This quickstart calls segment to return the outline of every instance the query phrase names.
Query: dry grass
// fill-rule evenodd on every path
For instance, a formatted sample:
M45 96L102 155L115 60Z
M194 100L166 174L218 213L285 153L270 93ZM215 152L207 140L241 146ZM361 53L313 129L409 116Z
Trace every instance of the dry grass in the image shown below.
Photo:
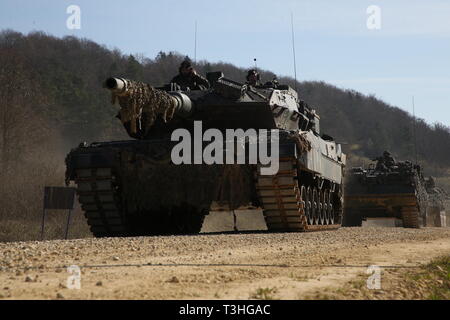
M273 300L275 299L274 296L277 292L277 289L275 288L258 288L250 297L251 299L264 300Z
M64 155L60 154L46 154L43 152L26 163L22 163L14 167L10 167L7 173L0 174L0 179L5 182L0 186L0 242L18 241L39 240L41 236L41 224L43 208L43 194L44 186L64 186ZM67 218L67 211L58 210L54 210L47 213L45 233L45 239L60 239L64 238ZM92 236L90 231L79 207L73 211L71 225L69 232L69 238L79 238Z
M31 220L25 218L11 219L6 219L2 220L0 230L0 242L23 241L41 240L41 216ZM49 210L46 214L44 233L44 240L55 239L64 239L68 214L67 210ZM92 237L91 233L81 210L77 209L72 212L68 236L68 239L74 239Z
M450 300L450 256L445 256L434 260L428 264L416 269L405 269L383 270L381 277L381 290L371 290L366 287L367 275L363 274L359 275L357 279L351 281L339 289L328 289L326 293L318 292L309 298L318 299L365 299L363 300L381 299L385 300L398 299L439 300Z

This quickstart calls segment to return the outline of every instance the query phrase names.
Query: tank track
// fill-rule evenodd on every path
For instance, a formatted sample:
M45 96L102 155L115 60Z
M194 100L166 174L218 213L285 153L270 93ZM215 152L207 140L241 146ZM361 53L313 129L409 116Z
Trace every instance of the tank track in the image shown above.
M264 217L269 231L316 231L336 229L342 225L338 222L337 213L331 202L330 196L333 193L329 190L320 191L316 188L312 186L302 185L298 178L296 159L292 157L281 158L279 164L279 170L276 175L270 176L257 174L256 182L258 194L263 208Z
M90 169L78 169L76 172L76 180L78 197L91 231L96 237L113 236L123 236L127 235L127 222L121 209L121 202L117 192L118 187L116 183L117 180L111 168L94 168Z
M341 226L336 220L336 214L330 199L331 191L319 192L316 188L299 184L296 162L295 158L280 158L280 169L276 175L272 176L257 175L257 191L262 204L264 217L269 231L315 231L336 229ZM120 185L118 179L111 168L93 168L89 169L78 169L76 173L77 195L91 231L97 237L104 237L129 236L135 234L130 228L130 224L123 213L119 190ZM150 229L148 234L162 234L159 232L153 233ZM161 232L168 234L175 234L178 232ZM205 216L201 216L200 226Z
M361 226L362 222L364 218L385 217L396 218L401 220L404 228L420 228L422 224L421 220L423 216L421 213L420 209L423 205L417 195L411 194L385 194L381 196L376 194L353 195L345 199L347 204L354 201L359 198L360 200L367 199L365 207L354 207L346 208L346 221L345 226ZM379 203L384 203L387 199L392 202L396 202L392 209L385 205L384 206L376 203L369 207L370 199L376 199L379 198L383 200ZM382 213L379 216L371 215L364 216L362 213L372 210L378 210Z
M149 211L138 214L131 214L126 215L126 211L122 207L122 201L120 195L120 182L118 177L114 175L114 171L110 168L94 168L90 169L77 169L75 181L77 185L77 192L80 203L91 231L95 237L143 236L183 234L190 234L199 233L207 212L188 205L179 207L167 208L156 211Z
M403 223L403 227L408 228L420 228L419 214L419 210L417 206L405 206L401 208L401 212Z

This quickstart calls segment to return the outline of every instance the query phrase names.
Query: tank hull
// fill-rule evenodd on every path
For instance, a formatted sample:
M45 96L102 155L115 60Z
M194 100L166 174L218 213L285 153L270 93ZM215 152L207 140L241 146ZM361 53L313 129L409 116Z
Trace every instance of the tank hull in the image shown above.
M226 204L232 210L241 206L262 207L268 231L315 231L339 228L342 218L342 191L341 184L315 171L307 160L311 151L302 147L288 135L281 135L279 150L279 171L274 175L262 175L257 165L175 165L171 162L170 153L173 143L169 140L136 140L100 143L94 143L89 146L82 146L71 151L66 160L67 169L66 176L67 181L74 181L77 186L77 194L91 230L96 237L199 233L204 217L208 214L212 203ZM341 169L342 165L336 161L335 167Z

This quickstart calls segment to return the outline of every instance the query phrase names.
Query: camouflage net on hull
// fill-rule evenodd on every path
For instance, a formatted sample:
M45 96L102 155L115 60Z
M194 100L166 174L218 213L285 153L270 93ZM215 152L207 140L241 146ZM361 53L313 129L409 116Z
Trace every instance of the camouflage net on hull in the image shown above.
M135 135L138 131L142 131L145 135L154 123L159 114L165 122L171 120L175 112L176 104L173 98L168 94L162 91L155 89L151 86L141 82L125 80L127 89L119 93L112 91L112 104L115 104L117 100L121 107L119 113L120 119L124 125L129 122L129 130L131 134Z
M158 208L166 208L190 205L200 208L208 209L213 200L221 204L229 204L230 208L234 209L244 205L248 205L254 199L253 172L249 166L217 165L182 165L176 166L169 163L160 163L156 165L146 159L141 162L139 167L128 166L124 172L123 185L124 194L129 212L146 212Z
M145 212L160 208L180 207L187 204L200 208L208 208L213 200L221 203L228 203L233 209L243 205L247 205L256 198L253 174L255 168L251 165L209 165L205 164L191 165L174 165L171 161L171 152L174 142L168 141L154 141L147 143L141 143L139 147L132 147L128 149L122 149L120 169L122 197L126 204L128 212Z
M252 205L259 206L255 183L256 165L246 164L235 164L217 165L197 164L177 165L171 164L171 149L176 142L166 141L151 141L140 150L132 149L121 153L122 163L120 167L122 168L123 196L126 201L129 212L144 212L149 211L153 208L169 208L173 206L179 207L185 204L197 207L208 208L213 200L222 206L228 206L232 210L244 206ZM286 140L296 143L301 153L305 152L311 148L309 141L304 136L294 135Z

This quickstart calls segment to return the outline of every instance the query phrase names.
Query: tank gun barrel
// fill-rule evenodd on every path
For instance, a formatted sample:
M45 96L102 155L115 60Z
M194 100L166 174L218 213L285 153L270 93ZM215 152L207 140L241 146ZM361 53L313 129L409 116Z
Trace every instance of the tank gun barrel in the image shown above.
M189 116L193 110L193 105L191 100L186 94L176 91L167 92L162 90L157 89L146 83L120 78L110 77L104 83L104 87L111 91L112 97L112 103L115 104L117 100L120 105L119 117L124 125L129 127L128 131L131 136L145 136L149 129L153 124L157 117L161 116L166 123L171 120L175 114L178 116L185 117Z
M175 111L177 115L184 117L188 116L192 111L192 102L188 96L180 92L174 91L172 92L168 92L168 93L172 98L175 104Z
M127 82L126 80L121 78L116 78L112 77L105 80L104 87L106 87L108 89L117 93L122 93L126 92L127 88Z
M176 114L182 116L186 116L190 114L192 110L192 102L188 96L182 93L177 91L173 91L167 92L160 90L156 89L149 85L146 85L155 91L162 95L166 94L170 96L174 104ZM129 94L132 95L134 94L130 92L132 86L137 84L138 82L126 79L120 78L116 78L112 77L105 80L104 87L110 90L114 95L121 96Z

